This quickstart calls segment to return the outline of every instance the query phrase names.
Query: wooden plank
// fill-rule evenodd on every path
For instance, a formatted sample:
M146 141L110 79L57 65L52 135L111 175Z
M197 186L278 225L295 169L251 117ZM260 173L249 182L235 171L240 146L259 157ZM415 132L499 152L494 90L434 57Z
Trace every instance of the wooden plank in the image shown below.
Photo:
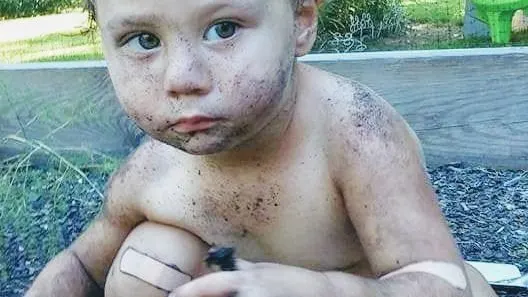
M2 115L0 119L0 138L15 133L28 139L39 139L58 150L77 150L90 149L108 153L124 154L128 153L138 144L137 131L134 125L128 120L115 100L113 90L105 68L73 68L69 69L6 70L0 71L0 111ZM13 146L12 142L5 146Z
M353 54L311 55L300 60L313 65L355 79L369 86L389 101L409 122L417 132L423 144L428 163L433 166L453 162L466 162L488 166L511 168L528 168L528 61L528 48L500 48L493 49L387 52ZM44 141L56 150L83 148L123 155L128 153L139 143L141 134L125 116L118 105L103 62L8 65L0 66L0 137L19 131L22 123L26 137L40 139L52 132ZM13 153L11 143L3 146L4 157ZM2 147L0 143L0 158L2 158Z

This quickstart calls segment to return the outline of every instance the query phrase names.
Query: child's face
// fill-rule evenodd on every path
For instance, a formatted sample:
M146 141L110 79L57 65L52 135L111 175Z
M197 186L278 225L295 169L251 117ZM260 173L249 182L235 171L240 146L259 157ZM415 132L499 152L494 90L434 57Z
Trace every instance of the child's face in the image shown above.
M254 135L271 121L285 104L292 99L292 77L295 56L302 52L297 19L288 0L101 0L96 2L98 13L98 22L102 31L104 50L110 74L119 99L125 110L144 130L155 138L193 154L205 154L218 152L235 146Z

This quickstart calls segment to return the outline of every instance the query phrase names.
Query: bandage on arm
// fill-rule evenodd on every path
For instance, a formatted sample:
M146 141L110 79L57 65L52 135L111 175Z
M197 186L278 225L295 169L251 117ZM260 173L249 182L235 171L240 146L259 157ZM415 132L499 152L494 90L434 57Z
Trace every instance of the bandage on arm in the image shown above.
M170 266L135 250L129 247L122 256L120 264L120 271L134 277L164 291L170 292L182 285L192 280L191 276L183 272L174 266Z
M427 261L417 263L408 265L397 270L387 274L381 277L380 280L384 280L395 276L410 273L421 272L430 274L440 278L446 281L451 285L460 290L465 290L467 286L467 281L464 273L462 269L458 266L452 263Z

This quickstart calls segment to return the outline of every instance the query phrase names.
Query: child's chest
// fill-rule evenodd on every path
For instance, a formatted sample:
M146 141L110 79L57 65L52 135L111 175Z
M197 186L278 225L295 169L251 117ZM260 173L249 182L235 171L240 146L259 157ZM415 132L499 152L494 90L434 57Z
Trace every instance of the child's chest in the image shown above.
M148 190L149 196L142 200L144 210L149 220L186 229L192 232L211 245L222 245L235 246L239 257L255 261L272 261L315 269L343 269L352 266L363 258L363 253L345 208L343 199L334 185L328 171L316 158L287 165L237 173L221 169L213 170L189 166L184 170L175 170L165 176Z

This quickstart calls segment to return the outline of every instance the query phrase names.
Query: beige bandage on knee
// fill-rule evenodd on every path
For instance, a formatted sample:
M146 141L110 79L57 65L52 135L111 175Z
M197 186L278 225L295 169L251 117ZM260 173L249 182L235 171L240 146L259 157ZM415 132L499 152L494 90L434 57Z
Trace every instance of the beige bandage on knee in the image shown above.
M130 247L129 246L122 256L120 264L120 271L137 278L159 289L170 292L185 283L190 281L193 277L181 271L176 267L172 267L137 251Z
M450 284L456 288L461 290L465 290L467 286L467 281L464 273L462 269L458 266L452 263L442 262L426 261L408 265L400 269L385 275L380 278L382 280L390 278L399 275L408 273L421 272L431 274L440 278L446 281Z

